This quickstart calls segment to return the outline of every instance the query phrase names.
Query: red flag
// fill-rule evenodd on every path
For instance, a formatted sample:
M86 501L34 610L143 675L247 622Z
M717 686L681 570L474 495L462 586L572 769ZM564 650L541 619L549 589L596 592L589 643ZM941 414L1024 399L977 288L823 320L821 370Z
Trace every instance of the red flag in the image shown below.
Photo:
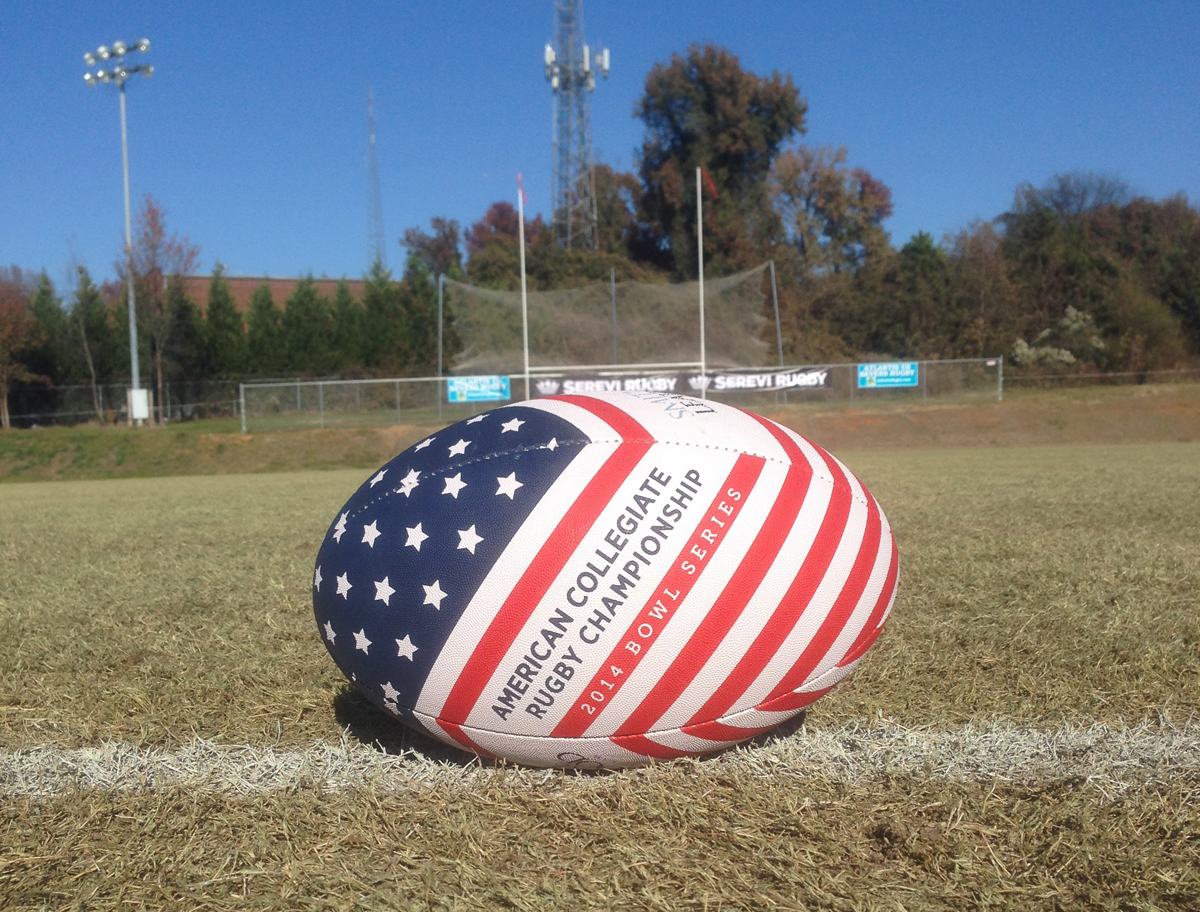
M701 166L700 170L707 183L709 189L715 199L719 199L719 195L711 178L705 169Z
M528 198L524 190L522 181L522 177L520 172L518 172L517 177L519 190L525 205L528 206L529 202Z

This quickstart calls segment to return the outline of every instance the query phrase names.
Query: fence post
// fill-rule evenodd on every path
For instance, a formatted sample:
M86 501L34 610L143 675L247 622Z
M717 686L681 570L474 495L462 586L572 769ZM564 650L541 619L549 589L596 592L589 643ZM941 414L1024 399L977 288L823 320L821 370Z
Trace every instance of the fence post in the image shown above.
M319 425L322 430L324 427L323 391L323 382L318 382L318 393L319 415ZM296 387L299 391L299 386Z
M400 383L398 379L395 383L396 401L397 421L400 422L401 412L401 400Z
M780 318L778 303L775 268L774 260L772 258L769 262L772 292L772 296L775 325L777 337L778 358L780 368L784 368L784 362ZM787 391L785 387L782 397L785 404L787 403Z
M245 404L245 383L239 383L239 408L241 423L241 432L244 436L247 432L247 422Z
M438 276L438 356L437 375L438 379L437 386L437 414L440 423L442 416L442 385L441 381L443 370L443 306L445 273Z
M922 401L923 406L927 404L927 384L928 364L927 360L919 362L919 366L921 373Z
M1003 403L1003 364L1004 366L1003 354L1001 354L998 359L998 401Z
M298 413L302 410L301 391L299 380L295 381L296 401L296 410Z
M616 303L615 276L615 267L610 267L610 288L611 310L612 353L612 359L611 363L615 365L617 362L617 326Z
M849 382L850 396L850 401L852 405L854 401L854 395L857 378L857 372L856 365L850 364L846 366L848 367L850 374Z

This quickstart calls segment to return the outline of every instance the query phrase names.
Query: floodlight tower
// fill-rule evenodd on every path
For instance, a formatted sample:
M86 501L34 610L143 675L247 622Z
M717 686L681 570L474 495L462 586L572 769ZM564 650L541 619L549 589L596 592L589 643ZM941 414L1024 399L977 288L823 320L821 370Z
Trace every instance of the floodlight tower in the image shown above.
M373 92L368 86L367 111L368 143L367 158L368 186L368 254L372 266L377 260L385 269L387 265L379 172L376 151L373 111Z
M554 104L552 199L553 222L556 238L561 246L595 250L597 217L590 127L589 94L594 91L596 72L607 78L609 70L609 50L605 48L590 49L584 42L582 10L582 0L555 0L555 23L556 45L547 44L544 53L545 75L552 89Z
M99 62L115 61L110 68L85 73L84 80L90 86L115 82L119 90L124 192L125 231L127 266L127 295L131 367L131 385L134 390L140 389L140 378L133 271L128 155L125 83L128 76L139 72L147 79L154 73L154 67L148 64L125 65L124 55L135 52L147 52L150 48L150 41L144 37L131 45L116 40L110 48L102 44L94 54L88 51L84 55L85 64L90 67Z

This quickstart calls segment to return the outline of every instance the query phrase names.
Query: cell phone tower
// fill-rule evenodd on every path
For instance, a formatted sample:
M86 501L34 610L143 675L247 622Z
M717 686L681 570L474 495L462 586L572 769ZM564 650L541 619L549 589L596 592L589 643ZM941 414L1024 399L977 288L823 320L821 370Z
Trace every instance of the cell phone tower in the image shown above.
M387 264L379 172L376 152L375 131L373 113L373 92L368 86L367 108L368 147L366 160L368 183L368 254L369 266L378 261L386 269Z
M556 238L561 246L596 250L597 211L590 126L589 95L595 88L596 72L607 78L609 70L609 50L605 48L590 49L584 41L582 9L582 0L555 0L554 10L556 45L547 44L544 53L545 75L552 89L554 112L552 195L553 224Z

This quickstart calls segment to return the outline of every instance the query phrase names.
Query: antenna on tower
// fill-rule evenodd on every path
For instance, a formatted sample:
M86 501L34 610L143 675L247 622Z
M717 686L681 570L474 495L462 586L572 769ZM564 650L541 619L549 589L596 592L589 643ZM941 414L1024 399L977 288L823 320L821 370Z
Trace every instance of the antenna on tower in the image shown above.
M590 127L589 94L594 91L596 72L607 78L609 69L609 50L605 48L590 49L584 42L582 8L582 0L555 0L554 8L556 45L547 44L544 53L545 75L551 86L554 104L552 199L553 222L556 239L561 246L596 250L597 212Z
M385 269L387 264L378 162L376 152L375 131L373 113L373 92L368 86L367 107L368 145L366 158L368 182L368 258L372 266L377 260Z

